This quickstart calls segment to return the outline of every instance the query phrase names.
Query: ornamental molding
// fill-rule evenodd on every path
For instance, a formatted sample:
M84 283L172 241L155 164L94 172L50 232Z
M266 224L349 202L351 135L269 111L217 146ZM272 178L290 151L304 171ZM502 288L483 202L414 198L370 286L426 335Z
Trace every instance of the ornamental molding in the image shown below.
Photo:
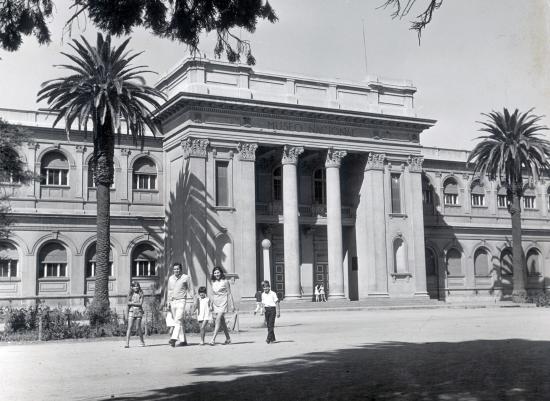
M207 148L209 144L209 139L187 138L188 139L182 140L181 144L183 148L183 153L185 160L191 157L206 158L207 156Z
M238 143L237 147L239 152L239 160L244 161L255 161L256 157L255 156L256 151L258 147L259 146L255 143Z
M122 148L120 149L121 155L128 157L129 157L132 152L131 151L129 148Z
M422 166L424 161L424 157L420 156L414 156L410 155L407 160L409 167L409 171L412 172L422 172Z
M299 155L303 153L304 152L304 148L300 146L297 147L293 146L285 145L283 149L282 164L292 164L296 165L298 161Z
M384 168L384 162L386 158L386 155L381 153L376 153L370 152L368 156L367 162L365 170L383 170Z
M334 150L333 148L329 148L327 152L325 164L325 167L328 168L334 167L339 168L341 165L341 161L347 154L347 152L343 150Z
M84 145L76 145L75 148L77 153L83 153L87 151L87 147Z

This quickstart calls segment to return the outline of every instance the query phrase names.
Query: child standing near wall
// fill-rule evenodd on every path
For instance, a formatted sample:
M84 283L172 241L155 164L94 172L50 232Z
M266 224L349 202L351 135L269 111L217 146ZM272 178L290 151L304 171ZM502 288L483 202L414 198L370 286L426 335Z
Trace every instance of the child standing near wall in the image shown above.
M200 330L201 340L200 345L205 345L205 337L206 327L209 321L212 320L212 304L210 300L207 296L207 292L206 287L202 286L198 290L198 298L195 299L194 309L197 313L197 319L200 324Z
M139 282L132 281L130 290L128 296L128 324L125 348L129 348L129 342L132 328L135 321L136 325L136 331L139 336L140 340L140 346L145 346L141 324L144 311L143 310L143 291L141 290Z

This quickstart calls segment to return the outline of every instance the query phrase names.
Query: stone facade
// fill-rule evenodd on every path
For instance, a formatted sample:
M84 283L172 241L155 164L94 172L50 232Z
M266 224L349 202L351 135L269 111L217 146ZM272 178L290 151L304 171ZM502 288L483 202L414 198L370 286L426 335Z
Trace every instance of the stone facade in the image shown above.
M206 284L212 267L218 265L239 277L236 288L242 298L252 298L261 279L271 280L276 291L287 299L312 300L314 285L323 283L330 299L362 299L372 297L437 298L442 300L481 299L502 299L511 289L508 261L511 222L497 186L470 173L465 164L467 152L421 147L420 134L436 122L415 116L413 97L416 90L409 82L372 78L362 83L321 80L254 71L251 67L189 58L161 79L157 86L168 94L168 100L158 113L163 125L163 138L147 137L143 149L125 138L115 151L115 184L111 194L113 271L109 282L113 303L122 302L132 278L141 281L148 294L163 294L169 265L181 260L188 268L195 286ZM46 178L27 187L7 182L1 186L12 194L13 234L0 242L0 302L29 303L37 299L78 306L93 294L95 215L95 190L87 172L92 142L81 133L73 133L69 140L62 129L51 129L52 114L2 109L0 115L8 121L26 126L36 140L23 155L29 167ZM524 246L528 263L527 287L532 292L546 289L546 260L550 251L547 183L531 184L524 214Z

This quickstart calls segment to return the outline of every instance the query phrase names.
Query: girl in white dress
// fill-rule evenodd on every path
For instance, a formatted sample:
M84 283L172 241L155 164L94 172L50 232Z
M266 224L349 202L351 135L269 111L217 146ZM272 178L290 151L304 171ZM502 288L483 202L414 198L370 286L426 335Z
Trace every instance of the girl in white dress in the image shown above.
M201 340L200 345L205 345L205 337L206 327L208 323L212 318L212 303L207 296L207 292L206 287L202 286L198 290L198 298L196 298L194 306L194 312L197 311L197 321L201 324L200 329Z
M316 302L320 302L320 298L319 285L315 285L314 289L315 301Z

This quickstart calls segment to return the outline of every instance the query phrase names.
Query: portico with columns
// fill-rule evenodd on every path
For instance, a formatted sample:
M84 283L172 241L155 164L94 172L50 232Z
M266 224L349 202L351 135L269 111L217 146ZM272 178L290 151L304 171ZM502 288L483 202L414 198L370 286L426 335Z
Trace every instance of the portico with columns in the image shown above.
M344 84L256 73L248 67L190 59L159 83L158 87L168 92L169 100L158 114L165 128L163 141L167 167L167 210L167 264L182 258L188 266L196 286L206 282L213 266L220 265L228 272L238 274L242 298L252 298L262 279L271 279L272 286L285 300L312 300L314 285L323 284L329 299L359 299L369 297L403 297L426 296L421 180L417 170L421 164L419 134L435 122L415 117L411 98L416 88L406 83L385 84L379 80L354 87ZM285 97L274 82L284 83Z

